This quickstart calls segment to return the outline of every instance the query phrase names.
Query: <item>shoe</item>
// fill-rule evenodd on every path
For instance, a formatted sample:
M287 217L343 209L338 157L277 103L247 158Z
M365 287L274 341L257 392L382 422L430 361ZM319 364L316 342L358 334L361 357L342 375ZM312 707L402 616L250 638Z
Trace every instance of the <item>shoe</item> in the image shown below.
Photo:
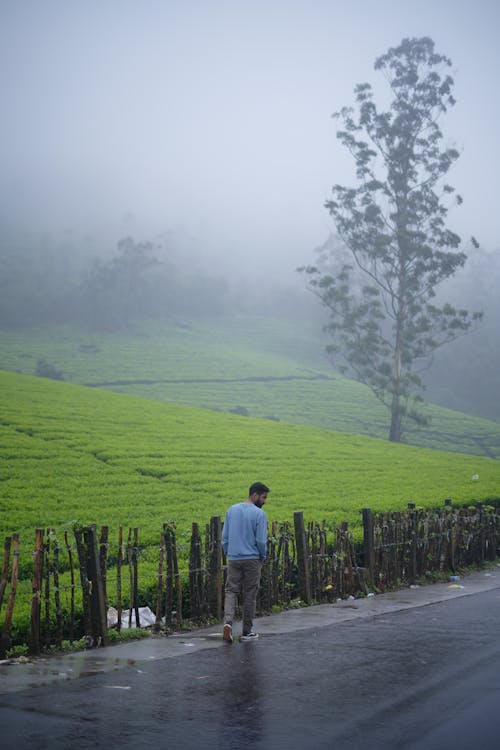
M232 630L232 626L230 623L226 623L225 625L224 623L223 634L223 640L229 643L233 642Z
M258 633L253 632L249 632L251 633L243 634L240 639L242 641L252 641L258 639L259 636Z

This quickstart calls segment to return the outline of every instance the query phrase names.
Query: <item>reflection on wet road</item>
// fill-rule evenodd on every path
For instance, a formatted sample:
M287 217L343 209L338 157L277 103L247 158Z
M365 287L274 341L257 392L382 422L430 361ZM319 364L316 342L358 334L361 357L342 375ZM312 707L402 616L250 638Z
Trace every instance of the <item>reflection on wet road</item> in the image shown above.
M487 743L500 729L500 712L494 709L491 698L499 696L500 648L497 635L500 616L500 589L495 590L418 608L340 623L336 625L262 637L258 642L225 644L169 658L130 663L115 670L94 668L79 678L13 692L0 697L1 742L24 749L71 748L193 748L203 750L325 749L334 750L409 748L413 750L496 746Z

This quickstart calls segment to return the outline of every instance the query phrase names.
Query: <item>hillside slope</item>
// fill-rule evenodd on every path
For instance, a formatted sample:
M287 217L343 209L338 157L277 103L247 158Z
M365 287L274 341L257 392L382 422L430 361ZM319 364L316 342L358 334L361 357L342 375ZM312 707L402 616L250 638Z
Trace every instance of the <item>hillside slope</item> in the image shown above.
M39 359L44 359L63 372L67 381L103 388L127 395L307 425L314 425L327 429L385 438L388 430L388 412L365 386L337 374L329 364L318 328L310 324L257 317L229 317L142 324L126 334L90 333L68 327L54 327L22 332L0 332L0 368L33 375ZM500 424L432 405L428 409L432 421L428 428L408 428L405 438L408 444L500 458Z
M296 425L223 414L210 411L122 396L66 383L0 372L0 535L16 532L31 540L36 527L54 526L60 530L77 521L140 527L142 542L156 544L162 523L173 518L181 532L187 532L192 522L206 523L212 515L223 514L229 503L245 498L248 485L257 479L268 483L272 490L268 506L269 519L292 520L294 510L302 510L309 520L326 520L329 525L344 520L359 528L361 508L396 510L405 508L409 500L423 506L441 506L446 496L458 504L500 496L500 461L393 444L386 441Z

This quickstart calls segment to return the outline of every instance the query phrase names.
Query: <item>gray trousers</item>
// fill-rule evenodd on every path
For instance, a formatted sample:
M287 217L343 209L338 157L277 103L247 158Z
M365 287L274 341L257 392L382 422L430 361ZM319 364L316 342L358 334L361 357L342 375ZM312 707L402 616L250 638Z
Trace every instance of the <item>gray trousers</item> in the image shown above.
M242 593L242 611L243 617L242 630L244 635L252 631L253 619L255 614L256 602L260 581L262 561L256 560L228 560L226 584L225 588L224 621L232 624L239 594Z

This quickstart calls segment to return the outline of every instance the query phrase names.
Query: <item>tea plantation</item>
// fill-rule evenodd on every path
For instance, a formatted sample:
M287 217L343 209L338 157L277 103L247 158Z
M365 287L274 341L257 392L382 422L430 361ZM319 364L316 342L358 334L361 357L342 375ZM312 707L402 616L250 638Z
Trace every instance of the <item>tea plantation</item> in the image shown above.
M56 381L0 372L0 536L20 532L22 542L32 541L35 527L54 527L60 532L76 521L109 525L113 529L138 525L143 545L157 545L162 522L175 519L180 536L189 530L192 522L206 523L212 515L223 514L229 503L245 498L249 484L256 479L267 482L272 490L267 508L269 520L290 520L295 510L302 510L307 520L326 520L329 525L346 520L359 531L361 508L368 505L374 509L403 509L410 500L422 506L441 506L446 496L461 504L500 496L500 463L493 459L392 444L387 441L263 419L257 419L130 397Z
M41 359L63 373L64 380L147 399L180 404L350 433L386 438L388 427L387 411L365 386L340 376L331 366L326 357L319 324L259 317L233 316L222 318L195 318L190 320L141 323L125 333L99 333L80 330L67 326L57 326L21 331L0 331L0 369L33 375ZM409 427L404 438L409 444L500 459L500 424L430 404L431 425L424 429Z

